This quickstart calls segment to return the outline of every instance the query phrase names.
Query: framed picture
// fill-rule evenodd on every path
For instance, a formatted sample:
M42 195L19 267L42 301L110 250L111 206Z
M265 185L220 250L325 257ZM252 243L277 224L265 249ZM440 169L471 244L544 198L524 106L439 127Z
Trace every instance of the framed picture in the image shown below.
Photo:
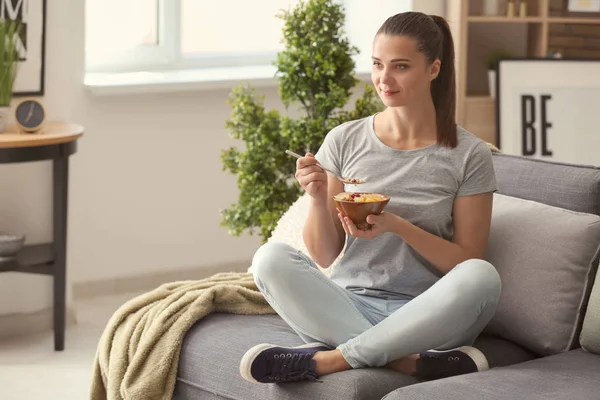
M567 8L571 12L600 12L600 0L569 0Z
M497 126L496 133L497 146L503 153L570 163L596 165L600 165L600 81L600 60L539 59L508 59L500 60L496 77L497 101Z
M0 18L7 20L19 20L23 25L23 30L19 36L20 46L21 50L20 59L13 89L13 96L35 96L44 94L45 50L46 0L0 0Z

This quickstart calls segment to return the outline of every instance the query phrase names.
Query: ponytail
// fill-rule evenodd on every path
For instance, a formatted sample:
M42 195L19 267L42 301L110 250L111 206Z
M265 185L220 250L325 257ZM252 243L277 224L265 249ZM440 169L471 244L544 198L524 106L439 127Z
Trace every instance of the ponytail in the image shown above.
M431 88L431 93L436 111L438 143L454 148L457 144L457 130L455 118L456 108L456 88L455 65L455 56L453 40L449 25L444 18L437 16L430 16L439 28L442 34L441 49L441 66L438 76L432 81Z

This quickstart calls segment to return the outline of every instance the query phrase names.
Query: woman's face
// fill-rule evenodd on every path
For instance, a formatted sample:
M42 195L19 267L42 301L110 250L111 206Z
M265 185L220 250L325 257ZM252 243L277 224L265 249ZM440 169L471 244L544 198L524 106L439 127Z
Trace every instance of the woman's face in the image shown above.
M439 73L440 63L439 59L429 64L423 52L418 52L416 40L410 37L402 36L391 36L383 34L378 34L373 42L372 67L372 81L380 97L387 107L400 107L430 96L430 83Z

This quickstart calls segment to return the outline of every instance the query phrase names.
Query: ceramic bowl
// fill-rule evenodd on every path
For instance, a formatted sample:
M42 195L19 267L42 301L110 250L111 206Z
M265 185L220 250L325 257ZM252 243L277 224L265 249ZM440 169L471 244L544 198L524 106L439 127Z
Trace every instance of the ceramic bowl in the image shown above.
M344 216L349 217L357 227L358 229L367 230L371 228L371 225L366 222L367 216L371 214L379 215L384 209L390 200L389 196L383 194L363 192L341 192L334 196L333 199L339 212ZM359 195L367 195L368 201L363 202L359 202L349 199L349 197L353 197L358 200L364 198ZM376 199L368 199L368 197L372 197Z
M25 241L25 236L24 234L8 232L0 232L0 259L6 259L11 258L16 256L23 246Z

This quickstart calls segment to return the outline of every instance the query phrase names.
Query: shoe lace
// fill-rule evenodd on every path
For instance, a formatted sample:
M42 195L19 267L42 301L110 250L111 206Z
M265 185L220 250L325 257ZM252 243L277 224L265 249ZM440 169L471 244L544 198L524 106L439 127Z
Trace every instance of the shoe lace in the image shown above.
M460 357L458 356L452 356L433 354L427 354L423 356L426 359L438 361L438 362L451 363L460 361Z
M421 356L421 365L427 369L431 368L435 365L434 369L438 370L443 369L451 369L456 363L460 361L460 357L456 356L450 356L430 353L425 355Z
M307 353L302 354L294 353L289 353L285 354L276 354L273 359L272 376L271 378L276 381L290 381L307 379L312 381L316 381L318 380L315 372L310 367L313 354Z

